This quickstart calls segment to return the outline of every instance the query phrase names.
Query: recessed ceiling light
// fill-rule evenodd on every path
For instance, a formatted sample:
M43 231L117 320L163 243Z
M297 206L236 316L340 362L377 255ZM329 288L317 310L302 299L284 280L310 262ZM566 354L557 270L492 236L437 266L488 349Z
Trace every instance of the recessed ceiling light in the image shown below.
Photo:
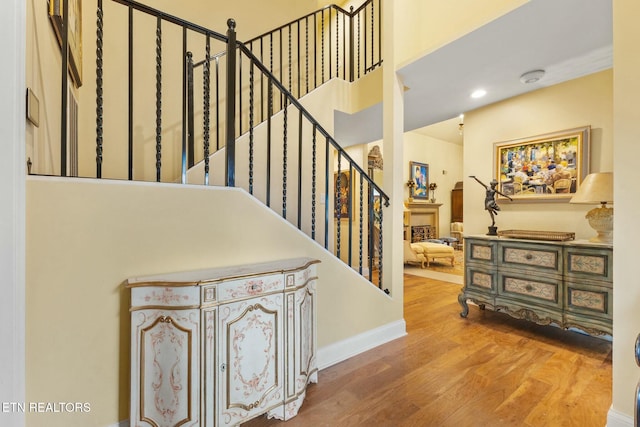
M520 76L520 81L524 84L529 84L537 82L545 75L545 71L543 70L534 70L525 73Z
M487 92L483 89L478 89L471 93L471 97L476 99L485 96Z

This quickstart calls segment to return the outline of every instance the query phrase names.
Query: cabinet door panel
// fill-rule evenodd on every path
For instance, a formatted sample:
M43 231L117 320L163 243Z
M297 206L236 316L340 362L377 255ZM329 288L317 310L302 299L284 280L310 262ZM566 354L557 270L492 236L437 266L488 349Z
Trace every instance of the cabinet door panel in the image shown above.
M199 421L197 408L199 400L197 372L198 362L199 316L197 310L181 310L177 311L159 310L143 310L132 313L132 325L134 332L132 339L132 348L133 356L137 361L136 368L132 374L132 417L136 425L148 426L197 425Z
M283 297L281 293L223 305L219 309L219 324L221 372L219 376L220 426L235 425L282 403L283 395L283 339L278 332L282 331Z

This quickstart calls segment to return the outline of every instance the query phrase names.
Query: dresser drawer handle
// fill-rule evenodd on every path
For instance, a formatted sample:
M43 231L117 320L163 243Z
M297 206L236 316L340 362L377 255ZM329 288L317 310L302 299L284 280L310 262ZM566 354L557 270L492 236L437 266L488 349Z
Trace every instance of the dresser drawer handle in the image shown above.
M527 254L525 257L525 259L529 260L533 259L533 255L531 254Z
M533 286L531 285L526 285L525 288L525 290L529 292L533 290Z

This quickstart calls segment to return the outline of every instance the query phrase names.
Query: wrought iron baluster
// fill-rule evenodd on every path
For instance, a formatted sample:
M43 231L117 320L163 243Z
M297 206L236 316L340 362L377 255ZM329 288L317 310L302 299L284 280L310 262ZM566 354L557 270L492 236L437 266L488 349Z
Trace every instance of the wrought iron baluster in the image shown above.
M353 164L350 160L349 167L349 175L347 193L348 219L348 265L352 266L352 242L353 232L353 199L352 195L353 187Z
M302 215L302 173L303 169L302 164L303 138L302 134L303 128L303 117L302 110L299 110L299 118L298 141L298 214L297 218L298 228L301 229Z
M324 16L324 10L322 11L321 20L321 79L320 84L323 84L325 81L325 45Z
M311 215L311 238L315 241L316 229L316 190L317 160L316 155L317 157L317 144L316 140L317 132L317 126L314 122L313 126L312 139L312 192Z
M249 80L249 193L253 195L253 185L254 179L253 175L254 171L253 157L254 153L254 64L253 60L250 61Z
M339 79L339 74L340 54L340 50L339 29L339 15L337 9L335 13L336 21L335 25L336 37L336 72L335 77Z
M103 35L104 24L103 15L103 4L102 0L98 0L96 30L96 177L101 179L102 175L103 149Z
M363 270L363 222L364 216L363 195L364 177L362 173L359 176L359 227L359 274L363 275L362 274Z
M382 290L383 268L383 216L382 201L381 199L378 211L379 219L379 225L378 248L378 287Z
M336 226L337 227L336 234L337 251L336 256L340 259L341 247L341 225L342 209L341 176L341 160L342 154L340 151L338 155L337 175L336 179L335 192L336 216L338 220Z
M204 90L203 97L204 101L203 110L203 116L204 160L204 185L209 185L210 159L209 160L210 144L210 67L211 67L210 63L211 59L210 54L210 37L208 33L206 37L205 56L205 61L203 71L203 82L204 80L203 89Z
M194 105L194 74L193 70L194 68L192 52L187 52L186 60L187 74L187 138L188 142L187 163L190 169L195 163L195 135L194 124L195 120Z
M270 199L271 189L271 140L272 126L271 121L273 114L273 83L270 78L268 81L268 103L267 126L267 163L266 170L267 168L266 187L266 205L271 207Z
M281 97L284 97L283 104L283 171L283 182L282 197L283 195L282 204L282 214L283 218L287 219L287 159L288 155L287 151L288 147L287 145L288 135L288 100L285 95L281 95Z
M134 156L133 147L133 64L134 60L133 51L133 9L131 5L128 8L128 179L133 181L133 154Z
M293 93L292 82L292 34L291 25L289 25L288 28L288 88L289 92ZM285 101L285 106L286 104L286 99Z
M215 101L216 131L216 150L220 149L221 134L220 117L220 82L219 75L220 77L219 66L219 58L220 57L216 56L215 61L215 95L216 103Z
M329 202L329 189L329 152L330 140L328 136L326 136L325 141L325 208L324 231L324 248L328 250L329 232L329 221L330 217ZM335 199L335 193L334 195L334 201Z
M156 181L160 183L161 179L162 133L162 37L161 18L158 16L156 27Z
M374 16L374 2L372 2L371 5L371 60L372 64L371 65L371 69L373 69L374 60L375 30L374 25L375 21Z
M360 65L361 57L361 15L359 12L357 15L357 71L358 69L357 77L360 78L361 76L361 63Z
M307 16L305 19L305 85L306 91L305 89L305 94L309 93L309 21Z

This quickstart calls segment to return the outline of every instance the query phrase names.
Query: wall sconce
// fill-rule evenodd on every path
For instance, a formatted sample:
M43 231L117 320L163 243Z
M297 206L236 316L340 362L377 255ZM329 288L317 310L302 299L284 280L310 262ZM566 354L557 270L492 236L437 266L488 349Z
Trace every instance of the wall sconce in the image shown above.
M460 114L459 117L459 123L458 128L460 136L461 135L463 135L464 127L464 121L463 123L464 118L464 114Z
M590 242L608 243L612 243L613 219L613 209L606 206L607 203L613 203L613 172L602 172L587 175L575 194L570 201L570 203L590 204L601 204L601 206L593 209L588 212L585 217L588 221L591 227L597 232L597 236L591 237Z

